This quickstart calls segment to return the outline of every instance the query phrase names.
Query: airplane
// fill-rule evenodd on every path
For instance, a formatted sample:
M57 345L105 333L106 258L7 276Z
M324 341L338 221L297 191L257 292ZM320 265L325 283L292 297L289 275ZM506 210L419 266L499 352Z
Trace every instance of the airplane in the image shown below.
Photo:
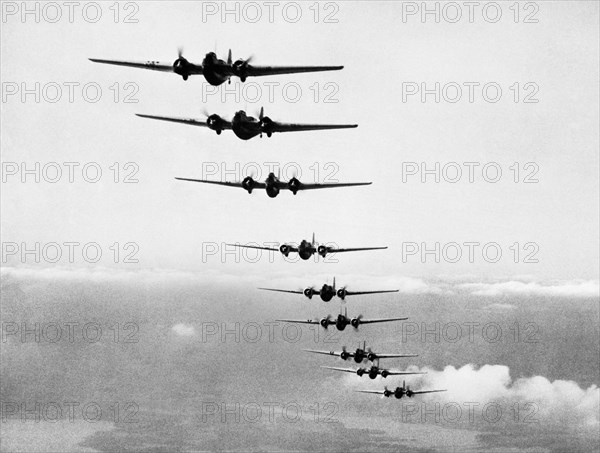
M295 196L299 190L307 190L331 188L370 185L372 182L348 183L325 183L321 184L317 183L301 183L295 176L288 182L283 182L271 172L268 176L264 183L256 181L249 175L240 182L214 181L176 177L175 179L185 181L196 182L220 185L231 187L237 187L242 188L251 194L254 189L266 189L266 193L270 198L274 198L279 194L282 189L289 189Z
M209 114L205 111L206 121L199 119L176 117L170 117L135 113L139 117L204 127L208 128L215 131L217 135L221 134L223 130L232 130L237 137L243 140L248 140L259 135L262 138L263 133L270 137L273 133L286 132L320 130L357 128L358 124L301 124L277 122L264 115L264 108L261 108L257 119L247 114L244 110L240 110L235 113L232 121L229 121L216 114Z
M407 372L384 369L379 367L379 363L377 363L368 368L360 368L356 369L352 368L343 368L324 366L320 367L333 370L346 372L355 373L360 377L366 374L370 379L374 379L378 376L381 375L382 378L392 375L409 375L426 374L426 372Z
M319 295L322 301L327 302L331 301L334 296L336 295L344 301L346 296L355 295L376 294L398 292L398 290L386 290L370 291L352 292L347 290L346 286L336 291L335 276L333 280L333 285L324 284L320 290L313 287L307 288L303 290L287 290L267 288L259 288L257 289L270 291L297 294L304 294L307 298L312 299L313 295Z
M353 358L356 363L360 363L365 359L372 362L380 359L389 358L400 358L417 357L417 354L379 354L372 351L370 347L366 349L366 341L364 341L361 349L360 345L354 352L348 351L344 345L341 352L331 351L325 351L306 349L303 351L326 355L339 356L342 360L346 360L349 358Z
M292 252L297 252L302 260L309 260L315 253L325 258L328 253L335 253L374 250L387 249L387 247L348 248L342 248L338 249L322 245L316 246L314 233L313 232L312 242L303 239L297 248L292 245L283 244L278 248L233 244L225 244L227 245L237 247L273 251L279 251L286 257Z
M444 392L448 390L437 390L417 391L413 391L407 386L403 380L403 387L398 387L394 390L390 390L386 387L384 387L384 391L362 390L356 390L356 392L376 394L380 394L385 397L389 397L393 395L395 398L400 399L404 396L410 398L415 395L420 394L432 393L439 392Z
M407 320L407 317L395 318L384 318L368 320L362 318L362 315L352 318L348 318L346 309L344 314L340 313L335 319L331 319L331 314L319 320L299 320L277 319L276 321L282 322L295 323L319 325L326 329L331 325L334 325L339 331L343 331L348 325L352 325L356 329L362 324L379 323L383 322L402 321Z
M178 48L178 57L172 64L153 60L147 61L131 61L88 58L93 62L153 70L163 72L172 72L178 74L186 81L190 75L203 75L206 81L213 86L218 86L227 81L231 84L231 76L240 77L241 82L245 82L248 77L266 76L273 75L341 70L344 66L254 66L250 65L252 57L245 59L239 59L233 62L231 48L226 61L219 59L214 51L206 54L201 64L193 64L183 57L183 50Z

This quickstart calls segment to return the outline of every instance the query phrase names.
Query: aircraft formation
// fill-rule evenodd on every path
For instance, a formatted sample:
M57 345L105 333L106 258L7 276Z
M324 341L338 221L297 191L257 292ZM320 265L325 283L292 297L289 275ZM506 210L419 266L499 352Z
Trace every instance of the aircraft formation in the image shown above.
M174 73L186 80L192 75L202 75L209 84L217 86L226 82L231 83L232 77L238 77L242 83L249 77L342 70L344 66L255 66L251 64L252 58L233 60L231 49L226 60L219 59L214 51L207 53L200 64L189 62L184 56L181 48L175 62L113 60L90 58L91 62ZM219 135L225 130L231 130L241 141L264 136L271 137L273 133L356 128L358 124L310 124L278 122L264 115L263 107L255 118L243 110L238 110L230 121L215 113L204 112L205 119L199 119L154 115L138 113L139 117L208 128ZM322 368L334 371L351 373L373 379L399 375L421 375L425 372L390 369L380 366L380 360L395 358L401 359L417 357L417 354L395 353L383 353L374 351L364 342L353 351L344 346L341 351L303 350L310 353L338 357L345 361L351 358L359 367L355 368L324 366ZM179 177L174 178L181 181L241 188L251 194L254 189L264 189L270 198L276 198L282 190L289 190L294 195L303 190L366 186L372 182L330 183L302 183L294 176L287 183L271 172L264 182L257 181L250 175L238 182L218 181ZM348 252L383 250L386 246L344 248L332 247L317 243L313 234L312 240L303 240L296 246L292 244L281 244L278 248L236 244L226 244L234 247L255 249L279 252L286 257L291 253L297 253L302 260L307 260L316 255L324 258L329 254ZM350 325L356 332L361 325L405 321L407 317L374 318L369 320L361 314L350 317L345 309L340 308L340 313L334 317L330 314L318 319L279 319L280 322L319 325L326 330L331 326L342 332ZM258 288L259 290L282 293L301 294L310 300L316 295L324 302L329 302L337 296L343 304L348 296L369 295L398 292L396 289L388 290L352 291L345 286L338 289L334 277L332 285L325 283L319 289L312 286L297 290L270 288ZM391 391L386 387L382 390L356 390L361 393L379 394L385 397L393 396L398 399L421 394L447 391L442 389L412 391L404 382ZM372 364L361 366L365 359Z

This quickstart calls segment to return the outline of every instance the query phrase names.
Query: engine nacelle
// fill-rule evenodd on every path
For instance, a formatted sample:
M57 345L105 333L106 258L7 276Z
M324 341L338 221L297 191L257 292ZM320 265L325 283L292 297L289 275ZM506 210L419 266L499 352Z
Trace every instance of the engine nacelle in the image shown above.
M356 372L359 377L362 377L364 374L366 370L362 368L358 368Z
M377 358L376 354L371 352L372 353L368 353L367 358L368 360L372 362Z
M312 288L306 288L303 292L306 297L310 299L312 299L314 292Z
M350 354L346 351L342 351L340 355L340 358L344 360L347 360L349 358Z
M381 374L382 378L386 378L389 374L390 373L386 370L382 370Z
M295 177L293 177L288 183L288 187L291 192L295 195L296 195L301 186L301 182Z
M343 300L344 300L347 294L347 292L345 288L342 288L337 291L337 296Z
M329 325L329 319L327 318L323 318L322 320L321 318L320 324L323 328L327 329Z
M320 245L317 250L319 255L323 257L326 257L327 251L328 253L328 249L326 246Z
M408 398L409 396L409 398L413 396L414 393L409 389L407 389L405 393Z
M256 184L252 177L248 176L242 181L242 186L250 195Z
M289 257L288 256L290 252L290 247L286 245L281 245L279 250L285 257Z
M386 387L383 394L386 397L392 396L391 395L393 392L389 390Z
M188 60L180 56L180 57L175 60L173 64L173 71L177 74L182 76L184 80L187 80L189 76L189 70L190 64Z
M223 129L223 120L219 115L215 114L211 114L207 119L206 122L208 127L212 130L216 131L217 134L220 135Z
M358 327L360 324L360 318L352 318L350 323L354 328L358 328Z
M280 190L275 184L268 184L266 188L267 195L271 198L274 198L279 194Z

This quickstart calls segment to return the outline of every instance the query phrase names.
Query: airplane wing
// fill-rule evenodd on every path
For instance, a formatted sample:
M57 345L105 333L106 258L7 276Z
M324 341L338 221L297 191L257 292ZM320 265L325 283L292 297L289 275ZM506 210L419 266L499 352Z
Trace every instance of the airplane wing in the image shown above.
M283 132L304 131L319 130L340 129L355 128L359 126L356 124L304 124L282 123L273 121L268 127L270 132Z
M358 370L351 368L341 368L337 367L321 366L321 368L323 368L340 371L354 373L358 372L356 371Z
M132 67L152 70L164 72L173 72L173 64L155 61L135 61L113 60L100 59L90 58L89 60L93 62L107 64ZM198 66L194 65L194 69L190 73L197 74L202 74L202 68Z
M362 251L375 250L386 249L389 247L385 246L387 247L378 247L358 248L346 248L336 249L328 247L327 250L328 253L338 253L345 252Z
M240 182L216 181L194 179L175 177L176 180L188 181L219 185L243 188L242 183ZM267 187L264 183L259 182L255 182L253 186L255 188L259 188L261 189Z
M279 289L263 288L259 288L257 289L270 291L277 292L289 293L298 294L303 294L303 291L284 290Z
M293 323L312 324L320 324L320 321L318 320L293 320L281 319L277 319L274 321L283 322Z
M409 318L407 317L404 317L400 318L384 318L374 319L370 320L360 319L360 324L378 323L385 322L397 321L406 320Z
M180 123L204 127L209 127L206 121L191 118L173 117L160 116L154 115L140 114L136 113L136 116L164 121ZM221 120L219 127L222 129L231 129L232 127L231 122L225 120Z
M343 66L267 66L256 66L248 65L245 70L246 76L262 76L288 74L311 72L318 72L338 70L343 69Z
M323 184L316 183L308 184L304 183L300 183L299 190L308 190L330 188L342 187L361 186L373 184L370 182L362 182L360 183L321 183ZM289 188L287 183L283 183L285 188Z
M376 358L380 359L389 358L401 358L416 357L419 355L417 354L376 354Z
M308 352L326 355L336 356L340 356L341 352L331 351L323 351L317 350L303 349L303 351ZM351 357L355 356L354 355L354 353L352 352L348 352L348 356Z
M279 251L279 249L277 248L273 248L257 246L244 245L236 244L224 244L226 245L243 248L247 248L263 250L275 251Z
M412 394L423 394L427 393L444 392L448 390L443 389L445 390L437 390L419 391L412 391L411 389Z
M354 390L357 392L365 393L378 394L383 395L384 393L384 391L370 390Z
M425 372L413 372L401 371L387 370L387 374L390 375L413 375L428 374Z
M356 292L352 291L346 291L345 294L346 296L357 295L373 294L388 293L397 292L400 290L382 290L378 291L360 291Z

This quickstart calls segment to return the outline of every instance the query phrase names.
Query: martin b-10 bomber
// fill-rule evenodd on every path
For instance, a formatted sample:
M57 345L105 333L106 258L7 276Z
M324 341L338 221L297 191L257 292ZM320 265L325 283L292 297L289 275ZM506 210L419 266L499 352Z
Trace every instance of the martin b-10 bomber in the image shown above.
M366 348L366 340L362 346L357 347L355 351L348 351L345 345L340 352L332 351L321 351L319 350L303 349L307 352L335 356L339 356L342 360L346 360L351 357L357 363L361 363L365 359L372 362L380 359L391 358L404 358L417 357L417 354L382 354L373 352L371 348Z
M343 331L349 324L356 329L362 324L379 323L397 321L403 321L408 319L407 317L395 318L383 318L367 320L369 319L363 319L362 315L352 318L348 318L346 309L343 315L341 312L337 317L332 319L330 314L321 319L310 320L300 320L278 319L275 321L282 322L306 324L319 325L326 329L331 325L334 325L339 331Z
M410 398L418 394L422 394L440 392L444 392L448 390L436 390L416 391L411 391L408 385L407 387L404 381L402 387L398 387L394 390L390 390L385 386L383 391L365 390L356 390L356 392L364 393L379 394L385 397L389 397L393 395L395 398L400 399L404 396Z
M338 248L321 245L317 247L314 232L313 234L312 241L302 240L298 247L288 244L284 244L277 248L256 246L235 244L225 244L227 245L242 248L246 248L281 252L286 258L291 252L298 253L301 260L308 260L316 253L324 258L328 255L327 254L358 251L362 251L387 249L387 246L383 247L350 248Z
M386 293L398 292L398 290L359 291L348 291L345 286L336 290L336 285L335 278L334 276L332 285L325 284L319 289L315 289L314 287L310 287L303 290L289 290L266 288L257 288L261 290L297 294L304 294L309 300L315 295L319 295L322 301L327 302L331 301L336 295L344 301L346 296L357 295L377 294Z
M321 366L324 368L333 370L346 372L355 373L360 377L366 374L370 379L374 379L378 376L381 375L382 378L392 375L411 375L426 374L426 372L418 372L400 371L384 369L379 367L379 363L378 362L370 367L366 368L361 367L357 369L349 368L341 368L337 367Z
M358 186L370 185L372 182L348 183L301 183L295 176L291 178L289 182L282 182L272 171L264 182L265 183L256 181L249 175L240 182L216 181L194 179L177 177L174 179L185 181L196 182L242 188L251 194L254 189L266 189L267 195L271 198L275 198L281 191L286 189L291 191L295 195L302 190L308 190L332 188Z
M206 54L201 64L193 64L183 57L183 50L178 48L178 58L172 63L153 61L135 61L113 60L89 58L93 62L153 70L163 72L172 72L179 75L186 81L191 75L203 75L207 82L214 86L219 86L228 80L230 84L232 76L240 77L241 82L245 82L248 77L267 76L274 75L341 70L344 66L254 66L250 64L252 57L245 59L239 59L233 62L231 50L230 49L226 61L219 59L214 51Z
M248 140L254 137L266 134L269 138L274 133L285 132L339 129L356 128L358 124L301 124L277 122L264 115L264 108L261 108L257 118L247 115L244 110L240 110L235 113L232 121L227 120L216 114L209 114L205 111L206 121L198 119L177 117L171 117L143 114L135 114L140 117L209 128L215 131L218 136L224 130L232 130L237 137L243 140Z

